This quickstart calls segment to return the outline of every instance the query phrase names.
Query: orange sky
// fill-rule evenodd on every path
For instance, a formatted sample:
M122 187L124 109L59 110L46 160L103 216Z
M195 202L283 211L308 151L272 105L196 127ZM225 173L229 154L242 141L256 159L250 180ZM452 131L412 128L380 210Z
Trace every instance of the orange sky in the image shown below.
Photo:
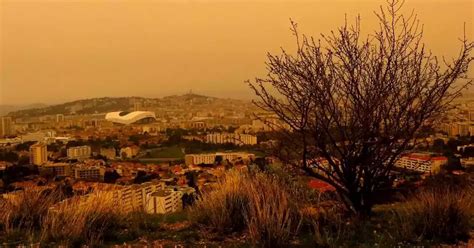
M343 23L345 12L351 19L359 12L362 17L362 28L369 31L374 28L375 18L372 11L385 1L327 0L247 1L227 0L147 0L106 0L0 0L0 104L53 103L84 98L107 96L137 96L154 97L184 93L192 89L195 93L234 98L251 98L252 94L243 81L265 73L266 51L277 52L280 46L290 49L295 47L289 29L289 17L297 21L302 32L316 36L321 32L325 33ZM415 9L425 27L425 41L435 54L450 57L456 55L459 48L458 37L462 36L464 21L467 26L467 33L473 40L474 0L407 0L405 11Z

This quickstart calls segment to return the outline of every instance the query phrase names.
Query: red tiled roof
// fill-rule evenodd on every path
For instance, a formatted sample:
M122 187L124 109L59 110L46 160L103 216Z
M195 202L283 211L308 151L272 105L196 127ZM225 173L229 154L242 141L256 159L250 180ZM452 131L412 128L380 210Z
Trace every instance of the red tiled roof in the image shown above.
M413 154L408 154L402 157L404 157L410 159L422 160L426 161L433 160L447 160L447 158L443 156L433 156L429 154L423 154L411 153Z
M308 185L310 188L318 190L322 192L329 191L335 191L335 188L329 184L325 182L320 180L313 179L308 182Z

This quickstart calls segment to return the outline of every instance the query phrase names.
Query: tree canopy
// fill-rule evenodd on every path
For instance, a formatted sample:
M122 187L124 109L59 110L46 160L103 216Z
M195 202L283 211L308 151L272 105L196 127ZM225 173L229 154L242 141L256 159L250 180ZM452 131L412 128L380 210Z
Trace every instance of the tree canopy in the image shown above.
M286 147L285 152L279 151L289 163L332 185L350 208L356 213L369 213L372 207L374 192L390 184L390 172L397 158L414 144L417 138L423 135L422 130L431 127L451 106L452 102L470 82L459 82L459 78L465 78L470 63L473 59L470 54L474 46L466 37L461 39L459 55L450 61L438 58L428 50L423 42L423 29L414 13L407 16L400 13L403 1L393 0L374 13L379 21L379 28L366 37L362 37L360 16L352 26L348 23L319 39L298 34L297 23L292 22L291 29L296 39L297 54L289 54L284 50L278 55L269 54L267 64L268 76L247 82L259 99L256 105L277 115L284 125L278 127L282 134L280 150Z

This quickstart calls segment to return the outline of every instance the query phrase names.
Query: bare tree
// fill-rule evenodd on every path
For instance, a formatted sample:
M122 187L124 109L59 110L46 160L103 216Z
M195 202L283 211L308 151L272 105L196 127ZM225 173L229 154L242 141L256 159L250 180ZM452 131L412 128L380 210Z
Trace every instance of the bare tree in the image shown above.
M390 172L401 153L410 148L412 143L420 134L421 128L428 127L452 106L452 102L471 82L459 82L459 78L466 78L469 64L474 59L469 55L474 45L464 37L458 57L450 61L440 60L429 51L422 42L423 30L415 14L405 16L399 13L404 2L397 0L391 0L375 14L379 21L379 28L367 37L361 37L360 18L356 18L355 25L345 25L318 40L298 33L296 24L292 22L292 32L296 38L297 50L294 56L283 50L281 55L268 55L268 76L247 82L259 98L255 103L262 109L273 112L288 128L282 128L287 138L282 142L288 142L299 157L291 162L311 175L328 183L335 188L348 207L358 214L369 214L374 203L373 195L384 185L391 185ZM321 163L317 158L323 158L327 163Z

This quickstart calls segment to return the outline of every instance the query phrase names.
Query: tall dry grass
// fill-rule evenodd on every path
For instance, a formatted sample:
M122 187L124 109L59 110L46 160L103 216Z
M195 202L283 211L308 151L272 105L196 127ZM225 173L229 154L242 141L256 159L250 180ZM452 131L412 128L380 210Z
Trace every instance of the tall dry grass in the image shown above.
M353 232L349 224L351 219L347 216L347 210L341 202L335 201L332 199L321 199L320 202L308 207L301 209L306 226L309 225L311 233L313 234L313 241L317 247L340 247L343 242L348 239Z
M128 215L120 213L116 206L107 193L96 193L89 195L85 201L78 198L72 198L64 201L64 196L60 190L34 190L28 189L11 194L5 199L0 199L0 234L5 237L19 238L23 241L34 243L38 242L46 243L53 242L68 245L86 244L94 246L102 242L107 231L123 222Z
M28 189L23 191L19 191L14 193L8 194L8 198L0 200L0 231L8 235L17 232L28 234L28 239L32 239L35 232L41 229L41 225L50 207L60 201L63 197L60 191L43 190L41 191Z
M253 242L263 247L288 247L292 238L297 232L301 222L301 217L296 204L303 199L297 199L292 197L291 188L281 180L270 175L262 173L250 174L235 171L231 171L226 173L225 177L221 180L219 188L213 191L205 192L190 211L190 218L205 228L223 234L234 232L246 231Z
M122 223L127 215L123 213L118 209L110 196L106 193L94 193L87 196L87 199L74 198L57 205L46 214L42 224L42 228L41 237L43 241L58 241L67 245L82 244L93 246L101 244L107 231L109 231Z
M474 192L472 187L461 189L445 188L435 188L422 190L414 195L395 209L394 214L395 218L394 223L394 233L397 239L411 241L431 240L445 242L454 242L468 239L471 228L470 223L474 217Z
M218 182L219 188L215 190L204 192L202 196L190 210L190 218L193 222L197 223L202 227L207 229L212 232L216 232L222 234L226 234L234 232L239 232L245 229L245 214L248 204L249 198L247 193L244 189L246 182L250 181L248 175L240 175L236 172L229 172Z

